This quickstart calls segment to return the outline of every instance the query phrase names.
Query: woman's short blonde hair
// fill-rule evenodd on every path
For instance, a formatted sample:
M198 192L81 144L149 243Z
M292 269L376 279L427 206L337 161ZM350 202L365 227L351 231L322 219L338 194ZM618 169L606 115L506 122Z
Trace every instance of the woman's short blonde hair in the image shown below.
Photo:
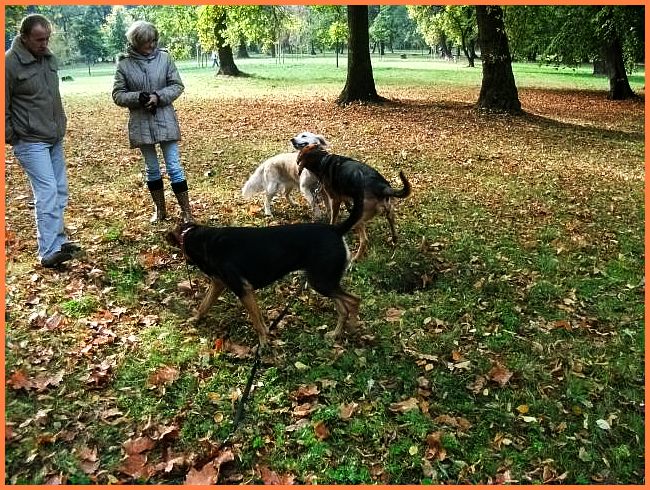
M135 47L139 47L152 41L157 43L159 36L157 28L150 22L140 20L134 22L129 28L126 33L126 37L129 44Z

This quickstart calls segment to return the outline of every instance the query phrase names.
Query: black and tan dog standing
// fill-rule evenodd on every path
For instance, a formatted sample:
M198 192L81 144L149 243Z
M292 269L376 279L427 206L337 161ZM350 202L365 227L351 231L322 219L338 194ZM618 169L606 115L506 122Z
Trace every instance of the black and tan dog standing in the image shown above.
M390 183L375 169L364 163L351 158L327 152L317 145L309 145L300 150L297 160L299 174L306 168L319 179L326 194L330 213L330 223L335 223L339 213L341 203L352 201L353 197L359 193L363 193L363 213L359 222L354 226L359 236L359 248L355 255L353 261L358 259L365 253L368 243L368 237L365 223L378 213L383 213L386 217L389 224L393 245L397 244L397 236L395 228L395 215L393 203L393 198L405 198L411 194L411 185L401 170L399 176L404 187L398 190L391 187Z
M337 325L331 336L339 337L345 325L356 326L360 299L342 289L340 283L350 261L350 253L343 236L361 219L363 208L362 195L357 195L348 219L339 224L304 223L264 227L212 227L189 223L182 224L166 234L167 243L180 249L189 263L195 265L210 278L210 285L205 297L191 320L198 320L203 317L225 289L231 290L240 300L250 317L258 336L261 349L268 345L268 330L253 292L270 284L293 271L305 271L308 284L319 293L334 300L338 313Z

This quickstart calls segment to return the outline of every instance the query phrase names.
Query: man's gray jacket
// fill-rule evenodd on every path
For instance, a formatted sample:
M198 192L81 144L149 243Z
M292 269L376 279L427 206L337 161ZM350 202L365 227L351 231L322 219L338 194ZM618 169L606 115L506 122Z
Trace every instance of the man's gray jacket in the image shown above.
M65 135L67 121L60 96L58 76L58 64L54 55L49 50L43 57L35 57L24 45L18 35L13 41L11 47L5 54L5 142L12 145L19 140L38 142L55 143Z

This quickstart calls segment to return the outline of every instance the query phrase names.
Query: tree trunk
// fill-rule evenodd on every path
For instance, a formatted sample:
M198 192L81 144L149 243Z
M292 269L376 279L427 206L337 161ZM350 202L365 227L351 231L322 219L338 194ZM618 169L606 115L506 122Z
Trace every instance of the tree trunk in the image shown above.
M441 54L443 59L445 59L449 60L453 59L453 55L451 51L451 48L444 33L442 34L441 35L440 42Z
M477 105L479 109L491 112L514 114L522 114L521 105L518 99L518 94L512 70L511 58L503 20L503 10L497 6L478 6L477 8L477 20L483 72L481 89Z
M608 98L612 100L625 100L637 96L632 90L626 73L621 44L617 35L613 39L606 41L603 51L603 56L606 68L608 72L610 86Z
M233 52L231 46L227 42L224 36L227 27L226 24L226 15L222 14L217 20L214 27L215 40L218 47L218 54L220 63L217 75L239 76L243 75L234 62Z
M243 74L238 68L235 63L232 49L229 44L218 49L219 58L220 62L219 70L217 75L240 76Z
M369 48L369 34L368 5L347 6L349 34L347 80L342 92L337 99L338 105L345 105L355 101L381 103L384 99L377 94L374 81Z
M249 54L247 50L246 39L242 36L240 39L237 53L237 57L238 59L249 58Z

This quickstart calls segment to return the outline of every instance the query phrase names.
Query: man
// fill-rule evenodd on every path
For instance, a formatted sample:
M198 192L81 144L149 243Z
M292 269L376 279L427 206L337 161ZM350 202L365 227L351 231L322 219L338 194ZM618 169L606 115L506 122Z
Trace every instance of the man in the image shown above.
M19 34L13 41L11 47L5 54L5 143L13 146L14 154L29 178L34 198L39 260L44 267L53 268L71 259L82 251L80 247L68 241L64 228L64 213L68 199L68 186L63 144L67 121L64 111L58 84L57 61L48 47L52 29L48 18L38 14L30 14L22 20Z

